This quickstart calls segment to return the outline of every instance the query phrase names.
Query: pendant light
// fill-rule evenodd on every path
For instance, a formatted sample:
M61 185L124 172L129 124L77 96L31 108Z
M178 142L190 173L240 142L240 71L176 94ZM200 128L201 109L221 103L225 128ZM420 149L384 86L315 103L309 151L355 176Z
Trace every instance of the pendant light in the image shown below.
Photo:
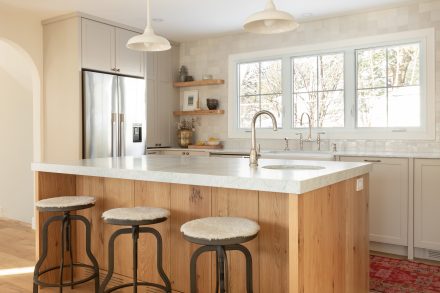
M282 33L294 30L299 26L292 15L288 13L283 11L277 10L272 0L268 0L266 6L265 10L255 13L246 19L244 26L245 31L253 33L266 34L271 34Z
M170 42L165 38L161 36L156 35L152 27L151 23L150 4L150 0L147 0L147 25L145 29L143 34L135 36L129 39L127 43L127 48L138 51L163 51L167 50L171 48Z

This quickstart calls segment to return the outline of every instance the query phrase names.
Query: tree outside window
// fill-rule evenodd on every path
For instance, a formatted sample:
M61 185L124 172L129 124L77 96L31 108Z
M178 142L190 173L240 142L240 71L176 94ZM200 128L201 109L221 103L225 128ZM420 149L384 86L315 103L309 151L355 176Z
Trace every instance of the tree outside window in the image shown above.
M339 53L335 54L329 54L292 58L293 86L293 128L301 127L300 120L302 113L306 113L310 115L312 122L312 126L321 128L330 127L344 127L344 53Z
M357 102L357 127L419 127L421 123L420 110L421 101L420 82L420 44L416 44L408 44L396 46L382 47L356 50L357 70L357 82L356 86Z
M282 127L283 119L282 110L283 112L282 99L282 59L238 64L239 78L239 128L250 128L252 118L256 112L263 110L267 110L274 114L277 120L278 127ZM259 117L256 127L261 128L272 128L271 119L265 115Z

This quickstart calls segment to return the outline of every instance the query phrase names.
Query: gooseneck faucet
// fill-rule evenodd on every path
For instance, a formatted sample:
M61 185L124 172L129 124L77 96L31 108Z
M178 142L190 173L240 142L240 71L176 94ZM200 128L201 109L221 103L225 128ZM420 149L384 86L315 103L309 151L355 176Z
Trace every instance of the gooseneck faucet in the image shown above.
M254 115L252 119L251 126L251 143L250 158L249 156L250 164L249 162L250 167L257 167L258 165L258 156L259 156L258 152L256 148L256 126L255 128L256 121L258 117L264 114L268 115L271 118L273 126L273 130L277 132L277 122L275 116L270 112L266 110L261 110Z
M300 120L300 126L304 125L303 124L303 119L304 115L306 115L308 120L308 128L309 128L308 132L308 136L306 140L307 141L312 141L312 129L311 118L309 114L305 112L303 113L302 114Z

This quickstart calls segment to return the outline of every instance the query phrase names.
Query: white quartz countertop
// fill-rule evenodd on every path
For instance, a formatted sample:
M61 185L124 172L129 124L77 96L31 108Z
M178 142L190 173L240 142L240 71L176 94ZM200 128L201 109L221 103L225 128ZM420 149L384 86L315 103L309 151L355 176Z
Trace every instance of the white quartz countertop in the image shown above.
M59 163L32 163L32 170L36 171L91 176L126 179L159 182L196 185L251 190L297 194L302 194L329 185L368 173L373 165L366 163L330 161L311 161L268 159L260 159L258 168L250 168L248 159L238 158L195 157L163 156L148 155L139 157L101 158ZM325 168L320 170L273 170L262 168L267 165L301 165L320 166Z

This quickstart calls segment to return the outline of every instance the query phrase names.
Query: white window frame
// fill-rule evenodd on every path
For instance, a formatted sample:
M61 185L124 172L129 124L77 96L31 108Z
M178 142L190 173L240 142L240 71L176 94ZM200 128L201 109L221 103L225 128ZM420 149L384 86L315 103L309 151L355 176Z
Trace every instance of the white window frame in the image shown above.
M324 139L383 139L416 140L435 140L435 32L434 28L365 37L325 43L298 46L286 48L244 53L229 55L228 106L228 138L249 138L250 129L239 129L239 107L237 65L240 63L274 59L282 59L283 116L283 127L276 132L271 129L258 129L258 137L271 139L294 138L298 132L304 133L305 129L299 128L292 128L292 109L293 105L291 81L292 73L291 58L295 57L343 52L345 56L344 72L345 80L344 88L345 96L345 128L313 128L313 132L325 132ZM421 127L413 128L408 127L402 128L356 128L356 64L355 49L397 45L410 43L420 43L420 77L421 99Z

